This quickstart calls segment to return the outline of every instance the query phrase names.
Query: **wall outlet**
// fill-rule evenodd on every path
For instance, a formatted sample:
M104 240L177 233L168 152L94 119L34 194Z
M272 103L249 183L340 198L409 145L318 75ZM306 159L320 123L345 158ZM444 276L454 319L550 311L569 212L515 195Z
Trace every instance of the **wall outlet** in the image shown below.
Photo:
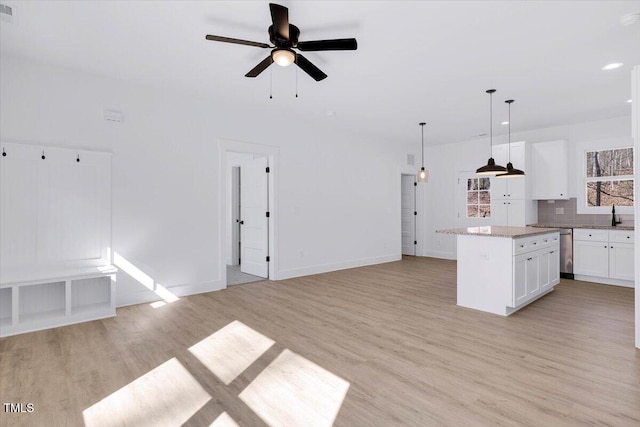
M564 208L562 207L558 208L556 208L555 211L556 214L564 214Z

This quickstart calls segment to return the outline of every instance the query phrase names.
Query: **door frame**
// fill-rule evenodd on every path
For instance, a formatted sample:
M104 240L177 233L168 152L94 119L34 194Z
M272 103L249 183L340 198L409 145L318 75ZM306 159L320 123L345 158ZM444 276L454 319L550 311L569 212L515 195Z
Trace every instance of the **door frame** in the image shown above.
M426 247L425 242L427 238L427 227L426 223L427 219L426 198L428 182L426 183L417 182L417 166L411 165L404 165L399 168L397 176L397 204L398 226L399 246L398 248L400 257L402 257L402 243L401 238L402 234L401 221L402 197L401 193L402 189L402 175L412 175L415 177L417 184L415 187L415 209L417 213L414 232L417 243L415 246L415 256L426 256L424 253Z
M405 176L409 176L413 177L413 183L414 181L413 190L413 202L414 212L418 212L417 197L417 178L415 173L409 173L401 172L401 190L400 194L401 200L401 224L402 222L402 178ZM417 230L418 222L417 215L414 215L413 218L414 222L414 226L413 241L416 242L418 241L417 236ZM414 252L413 256L418 256L417 243L413 244ZM402 239L401 242L401 255L405 255L402 249ZM401 240L402 238L402 225L401 227Z
M231 218L227 218L227 203L226 199L227 179L227 152L234 152L263 155L267 157L270 170L268 178L268 207L270 214L268 225L268 243L269 253L268 280L278 280L278 268L279 254L277 237L278 233L278 214L277 210L278 202L278 171L279 147L220 138L218 142L218 238L218 263L220 275L219 281L226 289L227 285L226 262L227 258L226 225Z

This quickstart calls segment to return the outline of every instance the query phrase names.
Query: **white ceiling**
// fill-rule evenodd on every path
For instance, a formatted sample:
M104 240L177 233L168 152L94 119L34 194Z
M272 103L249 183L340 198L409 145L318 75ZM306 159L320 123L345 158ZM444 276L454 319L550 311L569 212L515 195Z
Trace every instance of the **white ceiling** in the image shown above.
M130 81L210 95L212 104L229 102L276 110L284 120L303 120L326 126L344 126L393 141L420 141L419 121L426 121L425 144L457 142L488 131L489 99L484 90L494 87L494 134L504 134L507 128L498 124L507 117L505 99L516 99L512 107L512 131L517 131L630 115L630 67L640 63L640 23L625 27L619 22L622 15L640 10L640 1L280 1L289 8L289 20L301 29L300 41L352 37L358 39L358 51L308 52L304 55L330 76L317 83L300 70L297 74L299 98L295 98L296 66L284 68L273 65L255 80L243 76L268 54L266 49L205 41L206 33L268 43L269 10L267 1L29 1L1 0L15 9L15 23L1 23L0 54L22 56ZM624 62L623 68L605 73L599 69L610 62ZM268 99L271 83L274 99Z

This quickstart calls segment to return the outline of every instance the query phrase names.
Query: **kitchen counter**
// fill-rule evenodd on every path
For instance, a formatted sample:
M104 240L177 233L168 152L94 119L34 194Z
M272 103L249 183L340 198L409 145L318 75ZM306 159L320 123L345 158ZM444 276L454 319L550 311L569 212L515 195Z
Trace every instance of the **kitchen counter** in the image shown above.
M549 293L560 280L560 228L548 228L488 226L438 230L438 233L455 234L457 242L457 305L503 316L507 316Z
M511 238L516 238L532 236L555 232L559 232L559 227L518 227L496 226L484 226L482 227L473 227L437 230L436 233L462 235Z
M561 225L553 224L532 224L527 227L542 228L558 228L569 229L574 228L591 229L622 230L633 230L636 228L633 226L619 225L617 226L605 225L601 225L569 224L559 224Z

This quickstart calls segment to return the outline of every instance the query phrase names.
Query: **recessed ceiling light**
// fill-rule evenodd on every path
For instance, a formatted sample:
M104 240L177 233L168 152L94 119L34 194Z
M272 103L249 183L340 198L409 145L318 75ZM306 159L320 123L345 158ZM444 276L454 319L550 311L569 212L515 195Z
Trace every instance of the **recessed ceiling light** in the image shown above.
M505 121L501 122L501 125L507 125L510 123L508 121Z
M613 70L621 67L625 64L621 63L612 63L602 67L601 70L606 71Z
M632 99L630 99L625 102L629 103L632 103Z
M336 112L334 111L327 111L326 115L330 117L332 117L336 115Z

